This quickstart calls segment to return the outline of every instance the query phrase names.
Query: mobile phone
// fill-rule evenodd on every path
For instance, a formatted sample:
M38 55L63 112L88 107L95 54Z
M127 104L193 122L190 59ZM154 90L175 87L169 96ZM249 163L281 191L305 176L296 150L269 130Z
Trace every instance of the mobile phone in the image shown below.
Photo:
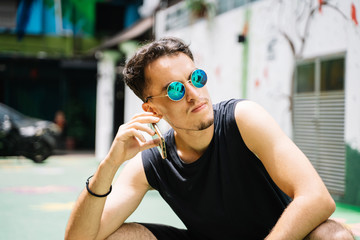
M159 127L154 123L150 123L152 124L149 124L151 129L154 131L155 131L155 135L151 137L154 139L159 138L160 140L160 142L157 148L159 150L160 154L163 159L166 159L167 155L165 141L161 132L160 131Z

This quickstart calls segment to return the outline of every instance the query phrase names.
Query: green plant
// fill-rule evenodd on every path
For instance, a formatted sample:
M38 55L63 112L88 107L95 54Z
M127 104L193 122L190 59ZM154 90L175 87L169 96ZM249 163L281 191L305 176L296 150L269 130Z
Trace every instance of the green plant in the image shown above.
M187 7L195 17L201 18L206 17L210 17L215 8L214 3L210 2L206 0L186 0L186 5Z

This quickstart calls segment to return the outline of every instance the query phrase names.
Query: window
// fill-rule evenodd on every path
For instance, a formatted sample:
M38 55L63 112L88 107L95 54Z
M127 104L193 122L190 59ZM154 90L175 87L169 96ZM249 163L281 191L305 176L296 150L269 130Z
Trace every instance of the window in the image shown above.
M0 1L0 28L8 29L12 29L16 27L16 23L17 5L17 1L11 0L4 0Z
M318 91L324 92L325 91L329 91L344 90L344 58L326 59L321 59L319 58L310 62L302 63L298 64L296 70L296 93L302 93ZM316 87L319 83L319 88ZM317 68L321 68L318 70ZM316 75L319 74L319 76Z
M341 59L337 59L324 61L321 62L321 91L325 91L342 90L344 89L344 60L342 57Z
M315 64L313 63L306 63L308 64L299 65L297 68L296 74L297 84L297 93L309 92L313 92L315 89Z

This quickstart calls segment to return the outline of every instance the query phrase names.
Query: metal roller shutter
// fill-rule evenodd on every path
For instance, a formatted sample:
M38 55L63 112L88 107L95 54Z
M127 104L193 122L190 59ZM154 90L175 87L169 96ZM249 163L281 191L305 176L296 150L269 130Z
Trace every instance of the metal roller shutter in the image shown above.
M310 93L298 93L294 94L293 109L294 124L293 129L294 137L294 141L310 160L331 193L338 195L343 195L345 190L345 156L344 133L344 112L345 102L344 91L330 91L318 93L314 92Z

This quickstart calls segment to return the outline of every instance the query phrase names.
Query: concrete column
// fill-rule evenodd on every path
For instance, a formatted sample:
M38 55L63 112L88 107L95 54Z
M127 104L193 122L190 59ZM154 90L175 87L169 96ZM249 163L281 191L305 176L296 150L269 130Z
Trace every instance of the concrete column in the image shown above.
M114 93L114 89L116 76L115 68L116 62L119 57L119 53L114 51L105 51L97 53L98 63L98 76L97 87L96 110L96 128L95 151L95 155L98 160L102 160L107 154L110 148L113 138Z

